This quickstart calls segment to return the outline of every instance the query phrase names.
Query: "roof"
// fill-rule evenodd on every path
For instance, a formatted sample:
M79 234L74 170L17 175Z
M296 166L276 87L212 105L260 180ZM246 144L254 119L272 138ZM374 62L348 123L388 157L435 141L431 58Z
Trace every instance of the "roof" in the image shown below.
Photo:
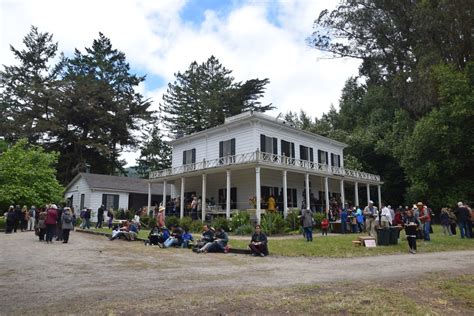
M126 177L106 175L100 174L84 173L80 173L66 186L65 191L66 191L81 177L85 180L88 185L90 189L99 190L106 190L110 191L112 190L125 192L140 193L148 194L148 184L149 182L145 179ZM156 188L152 191L156 191Z
M300 129L294 126L289 122L261 113L252 111L248 111L231 117L226 118L224 124L201 131L188 135L179 138L172 141L171 140L171 144L176 144L181 142L186 141L199 136L206 135L207 133L219 131L220 129L224 129L231 125L236 125L246 121L253 120L261 121L276 125L285 129L295 132L305 134L325 143L329 143L337 146L343 148L348 147L348 145L344 143L310 132Z

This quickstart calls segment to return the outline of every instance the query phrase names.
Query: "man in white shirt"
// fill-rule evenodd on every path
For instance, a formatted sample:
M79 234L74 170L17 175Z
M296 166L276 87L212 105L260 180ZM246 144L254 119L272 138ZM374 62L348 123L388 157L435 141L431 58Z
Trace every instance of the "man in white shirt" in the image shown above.
M381 224L380 222L381 227L389 227L391 224L393 219L390 211L388 207L387 208L383 202L381 205L382 206L381 215Z

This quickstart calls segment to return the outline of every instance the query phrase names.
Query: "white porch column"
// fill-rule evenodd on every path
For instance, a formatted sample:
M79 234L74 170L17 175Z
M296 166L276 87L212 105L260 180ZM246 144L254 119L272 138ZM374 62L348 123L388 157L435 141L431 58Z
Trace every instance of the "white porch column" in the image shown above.
M163 199L162 206L166 208L166 203L167 187L166 189L167 185L167 181L165 180L164 179L163 186Z
M310 208L310 192L309 181L309 173L306 173L305 176L305 181L306 197L305 195L306 201L306 209L309 210Z
M345 206L345 199L344 184L344 180L341 179L340 183L341 199L342 208L346 207Z
M183 218L184 216L184 207L185 207L184 203L184 199L185 183L185 178L183 177L181 177L181 182L180 199L180 218Z
M354 183L355 187L354 189L355 199L355 206L356 206L360 207L359 202L358 187L358 182L356 182Z
M231 172L232 171L228 170L226 172L226 217L228 221L230 219L231 195Z
M329 190L328 177L324 177L325 193L325 200L326 214L330 213L329 212Z
M207 176L208 175L204 174L202 176L202 196L201 194L202 202L202 215L201 213L202 222L206 221L205 220L206 214L206 205L207 207L206 198L207 180Z
M151 207L151 182L148 182L148 191L147 208L147 213L149 214Z
M367 192L367 205L371 199L370 196L370 184L368 183L366 184Z
M283 175L283 209L284 217L286 220L288 213L288 205L287 186L287 170L284 170L282 171Z
M381 206L382 203L381 198L381 185L377 185L378 193L378 201L379 209L380 211L382 207Z
M255 169L256 175L256 208L257 224L260 224L261 216L261 202L260 204L261 197L260 178L260 167L256 167Z

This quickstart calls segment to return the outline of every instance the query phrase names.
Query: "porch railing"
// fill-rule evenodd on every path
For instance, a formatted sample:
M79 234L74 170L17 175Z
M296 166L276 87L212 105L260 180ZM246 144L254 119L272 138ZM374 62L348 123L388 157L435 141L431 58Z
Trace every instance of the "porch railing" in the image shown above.
M184 165L172 168L154 171L150 172L149 179L155 179L170 176L183 174L188 172L221 167L228 165L239 165L253 163L260 163L283 166L311 171L319 174L328 175L335 175L363 180L375 181L380 182L380 176L364 172L313 162L264 152L257 151L218 158Z

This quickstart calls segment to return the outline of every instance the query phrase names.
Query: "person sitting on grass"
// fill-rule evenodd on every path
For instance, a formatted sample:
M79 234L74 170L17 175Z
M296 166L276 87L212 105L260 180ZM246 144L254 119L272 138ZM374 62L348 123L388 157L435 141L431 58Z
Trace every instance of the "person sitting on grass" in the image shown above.
M404 220L406 237L408 242L409 248L409 252L416 255L416 251L417 247L416 246L417 230L419 223L418 219L414 216L413 211L409 208L406 212L406 216Z
M225 252L225 249L227 245L229 239L227 234L224 229L222 227L218 228L214 237L214 241L206 243L202 248L197 251L198 253L219 252Z
M148 236L148 240L144 240L145 246L149 244L152 245L158 245L161 232L158 223L156 223L156 224L150 231Z
M120 239L122 238L129 241L135 240L138 235L138 228L136 224L132 222L126 221L123 227L120 228L118 232L112 234L112 236L110 239L111 241L116 239Z
M197 241L196 245L193 249L194 252L198 252L198 250L208 243L213 241L214 239L214 231L209 225L205 224L203 227L203 231L200 240Z
M177 247L181 246L183 239L182 240L183 231L181 227L172 225L170 228L171 228L171 232L170 236L164 243L164 247L167 248L171 247L172 246L177 246Z
M251 242L249 245L249 247L251 251L251 255L254 256L261 256L263 257L269 254L268 249L267 242L267 238L265 234L261 231L261 227L260 225L256 225L254 234L252 235Z
M189 233L189 229L185 229L184 232L184 234L182 236L183 241L182 246L182 248L188 248L192 243L194 239L191 233Z

